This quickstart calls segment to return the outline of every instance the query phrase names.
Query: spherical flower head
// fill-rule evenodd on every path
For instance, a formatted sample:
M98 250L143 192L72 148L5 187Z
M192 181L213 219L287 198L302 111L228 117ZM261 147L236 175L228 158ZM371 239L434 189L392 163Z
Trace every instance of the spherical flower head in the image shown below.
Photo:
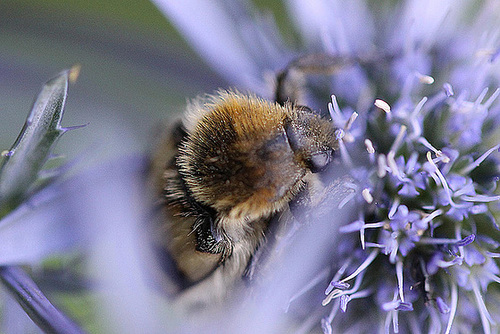
M374 301L387 315L380 318L380 325L395 332L411 330L417 319L425 319L420 330L433 331L439 328L449 332L467 328L474 331L479 330L489 333L496 324L498 300L498 253L494 252L499 246L496 202L500 199L495 193L498 170L495 155L500 146L486 144L494 131L487 124L497 122L494 114L489 112L498 94L498 90L488 96L485 89L473 103L449 93L450 85L448 84L430 97L416 95L409 98L418 102L411 107L405 95L395 100L393 104L379 100L356 121L364 122L365 133L354 135L354 140L343 153L351 157L342 159L355 171L351 173L359 182L360 191L355 201L361 213L356 221L339 229L344 233L358 232L360 236L358 246L365 250L365 255L360 259L358 254L351 256L350 271L335 280L326 291L325 305L337 297L341 300L332 307L348 313L347 303L362 290L368 299L377 291ZM338 126L342 126L343 119L335 115L342 115L336 97L331 100L337 112L331 115ZM335 320L331 316L324 318L322 325L328 333L328 323L335 327ZM339 282L347 284L354 280L357 288L348 290L340 288ZM354 323L364 323L363 315L356 314L349 318ZM387 279L387 272L391 272L395 279ZM475 321L469 322L472 312L476 316ZM357 282L365 276L365 283ZM487 290L495 293L486 294Z
M323 305L325 314L320 320L315 309L311 311L311 323L319 324L325 333L344 331L359 332L491 332L499 329L496 319L500 319L499 258L500 235L497 220L499 209L496 189L498 178L498 130L500 105L498 101L500 77L498 24L494 14L500 7L495 2L411 0L399 2L381 1L374 6L368 1L323 1L289 0L286 5L302 42L299 54L321 52L351 60L342 69L334 73L329 86L316 90L315 81L309 99L313 105L325 106L324 91L334 94L328 106L333 123L341 130L340 161L355 182L356 196L349 201L357 215L338 229L346 237L331 242L325 252L332 255L329 268L330 284L325 284ZM270 98L262 73L282 68L298 54L279 43L272 42L268 34L279 40L279 35L272 25L253 25L244 33L231 15L213 25L211 33L197 36L203 23L189 24L180 6L168 1L156 0L213 66L233 83ZM220 32L221 22L231 23L234 29L225 29L219 41L234 41L224 58L212 56L221 43L206 43ZM192 8L190 14L203 21L202 7ZM240 67L248 70L230 74ZM321 279L314 279L311 285L318 285ZM210 10L221 10L219 3ZM226 67L226 63L244 65ZM338 224L333 216L331 226ZM246 50L253 50L238 58Z

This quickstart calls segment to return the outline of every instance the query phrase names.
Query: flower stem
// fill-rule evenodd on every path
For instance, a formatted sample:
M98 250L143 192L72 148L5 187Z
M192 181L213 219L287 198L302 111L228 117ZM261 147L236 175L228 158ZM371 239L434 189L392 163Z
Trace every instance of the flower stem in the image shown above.
M42 330L48 333L81 334L85 332L70 319L54 306L49 301L23 269L18 266L0 266L0 279L35 324Z

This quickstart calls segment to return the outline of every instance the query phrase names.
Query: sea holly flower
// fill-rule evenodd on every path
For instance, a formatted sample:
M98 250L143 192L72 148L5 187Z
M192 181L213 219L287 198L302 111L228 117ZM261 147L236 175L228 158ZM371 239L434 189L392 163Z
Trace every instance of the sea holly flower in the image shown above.
M498 145L486 150L472 137L464 144L464 124L456 134L447 120L443 123L442 138L433 133L433 142L449 144L446 150L436 149L425 136L426 117L433 118L438 114L449 113L449 119L454 119L455 98L450 95L445 101L417 117L407 114L408 119L404 119L401 114L393 118L377 116L367 119L368 129L383 126L390 129L399 128L399 132L393 131L393 141L387 153L378 152L384 159L370 159L374 161L381 161L387 174L378 173L380 166L367 167L373 177L364 180L363 188L370 192L373 201L378 202L377 206L367 205L366 199L362 194L357 197L359 205L364 206L365 216L371 220L385 222L376 228L378 233L372 233L372 241L363 236L362 241L369 248L382 249L387 261L394 265L394 274L397 278L392 303L409 303L405 302L406 286L419 287L425 307L421 309L411 307L411 311L425 314L428 321L426 329L439 328L447 324L446 331L450 331L456 315L452 310L460 309L456 297L450 298L451 291L463 298L469 298L471 303L475 301L483 331L488 333L496 323L485 302L485 292L490 284L496 285L495 279L498 268L494 258L488 257L487 253L497 247L497 242L492 249L478 240L482 235L489 237L495 234L495 224L488 224L486 233L478 218L490 212L487 203L494 202L500 199L492 190L484 187L482 182L471 173L487 160L496 165L491 155L498 150ZM365 136L376 146L385 140L379 132L366 132ZM401 327L400 318L392 315L393 329L396 333ZM433 307L449 317L434 317L428 307ZM498 178L498 170L494 167L487 179ZM414 129L424 129L416 133L400 123L413 124ZM335 289L328 293L327 302L341 290ZM359 232L367 225L374 223L361 221ZM471 146L476 150L483 148L482 154L471 151ZM399 308L395 311L410 311L410 307ZM482 105L483 97L475 102L478 107ZM400 191L410 184L412 191ZM455 267L457 273L451 281L449 274L455 272ZM385 310L389 309L387 302L381 306ZM414 277L405 278L404 271ZM444 299L449 297L450 308ZM388 284L381 276L381 284ZM383 189L378 195L375 189ZM442 152L451 152L450 157ZM362 269L369 271L372 266ZM487 121L488 117L483 117L483 122ZM353 232L347 229L341 232ZM489 99L485 104L492 104ZM358 143L366 138L359 138ZM423 108L417 105L415 109ZM485 130L481 135L486 136Z
M317 81L310 86L309 104L329 111L341 139L337 178L341 170L350 177L344 183L357 193L341 201L337 213L317 221L318 226L328 226L324 242L318 237L299 241L296 266L285 267L279 283L264 288L265 303L256 308L245 305L235 317L259 332L283 331L287 325L303 331L321 327L325 333L342 331L361 332L497 332L500 313L498 203L498 130L500 105L498 101L500 79L498 23L496 17L500 5L492 1L379 1L376 5L368 1L284 0L290 19L286 22L295 28L300 41L297 49L287 46L272 22L264 19L245 1L185 2L154 0L157 5L172 21L213 68L240 90L249 90L270 99L273 95L269 77L299 55L319 52L350 60L318 89ZM300 295L310 296L299 316L294 318L292 310ZM282 287L302 275L312 277L291 292ZM288 315L273 310L279 299L288 293ZM317 290L325 292L322 303L318 302ZM318 256L330 258L317 265ZM325 97L325 91L333 95L330 102Z

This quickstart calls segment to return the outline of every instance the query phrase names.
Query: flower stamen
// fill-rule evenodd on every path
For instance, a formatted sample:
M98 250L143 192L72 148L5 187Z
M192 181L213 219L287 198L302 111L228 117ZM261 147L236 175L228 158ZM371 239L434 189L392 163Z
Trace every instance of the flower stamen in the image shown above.
M400 198L398 197L394 199L393 203L392 203L388 214L388 218L391 220L396 213L399 207L400 203Z
M469 196L463 195L465 196L460 197L462 200L470 202L483 202L483 203L496 201L500 200L500 195L496 196L481 195Z
M378 254L378 250L373 250L365 260L352 274L345 278L341 280L341 282L345 282L350 280L358 275L362 272L371 264Z
M412 129L411 139L417 138L420 137L421 133L422 133L422 129L421 125L419 121L418 115L427 101L428 99L427 97L423 97L411 113L409 118Z
M357 291L361 285L363 279L366 272L362 271L356 278L354 285L351 289L347 290L343 289L336 289L332 290L328 296L322 301L322 305L324 306L328 304L331 300L339 297L340 296L354 294L352 293L358 292Z
M342 312L346 312L347 306L347 305L351 300L356 299L364 298L372 294L372 291L368 289L360 291L359 291L351 295L342 295L340 299L340 308Z
M339 280L341 276L345 273L345 271L352 261L352 257L349 257L340 268L334 276L325 292L325 295L328 295L332 290L338 286L339 286L340 281ZM347 282L348 287L349 289L349 285Z
M487 251L486 254L488 256L492 258L500 258L500 253L496 253Z
M328 108L332 119L340 118L342 117L342 113L337 101L337 100L335 95L331 95L331 101L332 102L328 103Z
M474 277L470 277L470 280L476 301L478 307L483 328L485 334L490 334L491 332L490 324L491 324L495 325L496 323L491 317L487 309L482 295L479 289L478 283Z
M434 83L435 80L434 79L432 76L422 74L418 72L416 72L416 75L419 80L422 84L430 85Z
M444 176L439 169L432 159L431 153L432 152L428 151L426 156L429 163L430 163L434 170L434 174L438 177L444 189L449 201L450 205L454 207L463 207L466 205L459 205L455 203L454 202L452 198L452 193L446 180Z
M437 149L433 145L428 142L426 138L422 137L419 137L418 140L418 142L425 146L426 148L430 150L438 157L442 156L442 151Z
M493 94L490 97L483 105L484 108L489 109L494 102L498 97L500 94L500 88L497 88Z
M340 283L344 283L358 276L355 282L353 289L347 291L336 289L330 292L330 293L322 302L323 306L327 305L332 299L340 295L355 292L361 283L362 278L364 274L364 270L371 264L378 254L379 250L375 248L368 256L365 260L352 274L345 278L339 281Z
M352 126L352 125L358 116L359 114L355 112L353 112L348 120L345 125L344 128L347 132Z
M369 154L373 154L375 153L375 149L371 140L367 139L365 139L364 144L365 142L366 149Z
M448 319L447 328L446 326L445 334L449 334L451 330L454 319L456 314L458 303L458 286L456 282L452 281L450 282L451 286L451 303L450 314Z
M362 195L363 199L369 204L371 204L373 201L374 200L372 194L371 196L370 190L369 188L365 188L364 190L363 188Z
M454 92L452 87L451 84L447 83L444 83L443 88L447 97L450 97L454 95Z
M384 178L387 173L387 169L388 169L386 157L384 154L379 154L377 160L377 176L380 178Z
M418 244L439 245L453 244L459 246L464 246L469 244L473 242L475 238L475 234L472 234L462 239L458 239L438 238L431 238L423 237L417 242Z
M382 110L387 114L391 112L391 108L389 104L386 102L380 99L376 99L374 103L374 105L378 108Z
M468 174L473 170L479 166L489 155L500 148L500 144L498 144L487 151L477 159L473 162L464 168L460 171L460 174L464 175Z
M403 290L403 263L400 258L396 263L396 272L398 283L399 297L400 295L401 302L405 302Z
M481 103L489 90L487 86L486 89L485 87L481 93L480 93L478 97L474 102L474 109L477 109L481 104Z
M422 219L422 223L426 224L433 220L435 218L443 213L443 211L444 210L438 209L432 212Z

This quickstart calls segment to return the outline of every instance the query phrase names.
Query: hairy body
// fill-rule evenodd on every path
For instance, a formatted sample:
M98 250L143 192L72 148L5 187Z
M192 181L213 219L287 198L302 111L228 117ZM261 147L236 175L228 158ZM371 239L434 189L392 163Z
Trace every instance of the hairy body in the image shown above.
M332 122L308 108L290 103L277 104L254 96L231 91L220 91L215 94L193 101L188 107L182 123L175 125L162 140L152 160L152 182L160 198L160 218L156 231L156 246L164 252L175 269L182 288L190 288L182 294L189 295L197 301L221 299L239 282L248 268L257 249L264 243L271 223L281 213L288 209L288 204L306 185L314 183L315 173L327 167L338 144Z

